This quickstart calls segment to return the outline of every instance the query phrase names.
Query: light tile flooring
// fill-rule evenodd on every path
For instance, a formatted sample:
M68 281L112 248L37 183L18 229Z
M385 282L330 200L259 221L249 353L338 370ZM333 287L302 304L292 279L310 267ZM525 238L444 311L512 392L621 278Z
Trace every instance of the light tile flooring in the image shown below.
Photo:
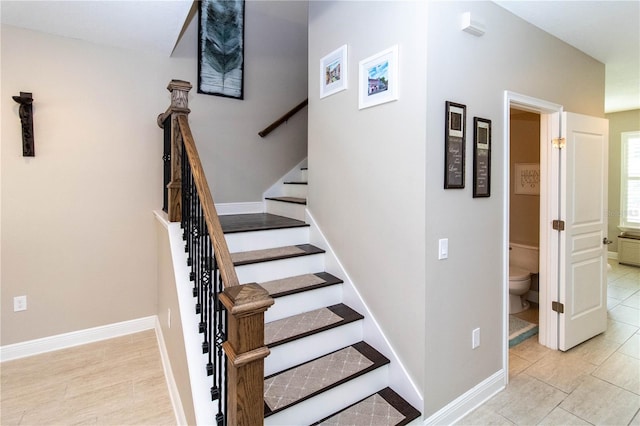
M640 425L640 268L619 265L613 260L611 270L608 274L608 294L609 324L606 332L566 352L553 351L538 344L535 336L510 349L509 368L510 381L506 389L498 394L459 422L462 425Z
M175 425L176 421L170 399L154 330L143 332L90 344L7 362L0 363L0 424L4 426L23 425Z

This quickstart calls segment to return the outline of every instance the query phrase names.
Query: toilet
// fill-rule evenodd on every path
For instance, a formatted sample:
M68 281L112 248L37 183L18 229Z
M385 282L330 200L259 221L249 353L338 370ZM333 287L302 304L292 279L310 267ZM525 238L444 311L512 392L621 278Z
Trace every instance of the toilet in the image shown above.
M526 299L526 295L530 288L531 284L531 272L517 266L509 265L509 314L515 314L527 310L530 305Z

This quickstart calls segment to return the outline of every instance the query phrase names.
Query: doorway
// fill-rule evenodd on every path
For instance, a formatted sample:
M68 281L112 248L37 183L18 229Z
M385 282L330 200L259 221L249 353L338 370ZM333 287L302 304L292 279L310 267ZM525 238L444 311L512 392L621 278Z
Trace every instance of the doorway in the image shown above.
M510 158L511 158L510 141L511 109L534 114L539 119L539 193L538 246L539 250L538 263L538 298L539 302L538 335L539 343L552 349L557 349L557 316L550 315L550 307L544 301L549 300L551 291L557 292L557 286L553 285L559 271L557 250L552 243L553 234L546 229L542 224L550 223L554 214L551 210L557 203L551 202L553 196L558 197L558 173L552 173L552 152L547 142L558 136L560 131L560 122L554 122L553 118L563 111L562 106L534 98L512 92L506 91L504 99L504 132L505 136L503 166L506 178L503 183L504 202L503 259L504 270L503 313L504 346L503 357L504 371L509 371L509 298L510 218L510 193L512 184ZM508 373L504 380L508 383Z
M520 293L509 295L510 302L509 331L509 346L511 347L533 336L538 334L539 318L539 280L540 202L540 183L541 117L539 113L521 110L513 107L510 110L510 133L509 137L510 161L510 194L509 264L511 293Z
M510 151L509 144L511 108L540 115L540 164L539 273L539 343L551 349L565 351L606 330L607 326L606 282L608 123L606 119L564 112L562 106L515 93L506 91L504 99L504 145L503 170L506 176L510 175ZM504 178L503 274L504 278L503 302L504 334L508 337L509 287L509 273L510 181ZM508 372L508 339L504 338L504 364Z

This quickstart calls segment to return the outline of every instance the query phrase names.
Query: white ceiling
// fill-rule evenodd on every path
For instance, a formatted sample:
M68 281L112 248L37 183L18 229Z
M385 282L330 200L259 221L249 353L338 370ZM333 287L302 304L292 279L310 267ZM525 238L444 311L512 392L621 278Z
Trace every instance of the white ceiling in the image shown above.
M116 47L154 52L169 55L175 46L192 5L193 0L129 0L125 1L109 0L55 1L0 0L0 15L1 23ZM610 112L640 108L640 0L610 1L507 1L495 0L497 4L545 31L561 39L605 64L606 76L605 112Z
M2 23L19 27L110 46L170 55L177 41L194 0L86 0L82 1L52 0L37 1L23 0L0 0L0 17Z
M605 64L606 75L605 90L605 112L613 112L640 108L640 0L610 1L504 1L495 0L497 4L516 15L573 46Z

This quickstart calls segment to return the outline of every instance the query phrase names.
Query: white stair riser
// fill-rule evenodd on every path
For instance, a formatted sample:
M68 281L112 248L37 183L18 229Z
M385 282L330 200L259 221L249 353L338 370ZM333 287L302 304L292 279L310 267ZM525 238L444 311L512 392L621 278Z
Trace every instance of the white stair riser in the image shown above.
M284 195L292 197L302 198L306 199L308 191L308 186L304 184L283 184L284 191Z
M300 170L300 173L301 179L299 180L303 181L308 182L308 169L304 169L306 170Z
M306 205L300 204L283 202L271 200L266 200L266 212L273 214L283 216L299 220L305 220L305 215Z
M363 340L363 334L362 321L360 320L338 327L284 344L271 348L271 353L265 360L265 376L271 375L303 363L307 362L343 348Z
M318 272L324 270L324 253L311 255L301 256L293 258L271 261L239 266L235 266L238 278L241 283L264 282L299 275Z
M292 245L307 244L309 241L309 227L298 227L291 228L245 232L225 234L225 238L228 246L231 253L245 251L258 250Z
M270 322L317 309L341 303L343 294L341 283L329 286L303 292L275 298L275 304L270 307L265 313L265 322Z
M314 397L297 404L287 409L265 418L264 425L270 426L307 425L313 423L347 407L359 401L384 388L388 385L388 366L384 366Z

